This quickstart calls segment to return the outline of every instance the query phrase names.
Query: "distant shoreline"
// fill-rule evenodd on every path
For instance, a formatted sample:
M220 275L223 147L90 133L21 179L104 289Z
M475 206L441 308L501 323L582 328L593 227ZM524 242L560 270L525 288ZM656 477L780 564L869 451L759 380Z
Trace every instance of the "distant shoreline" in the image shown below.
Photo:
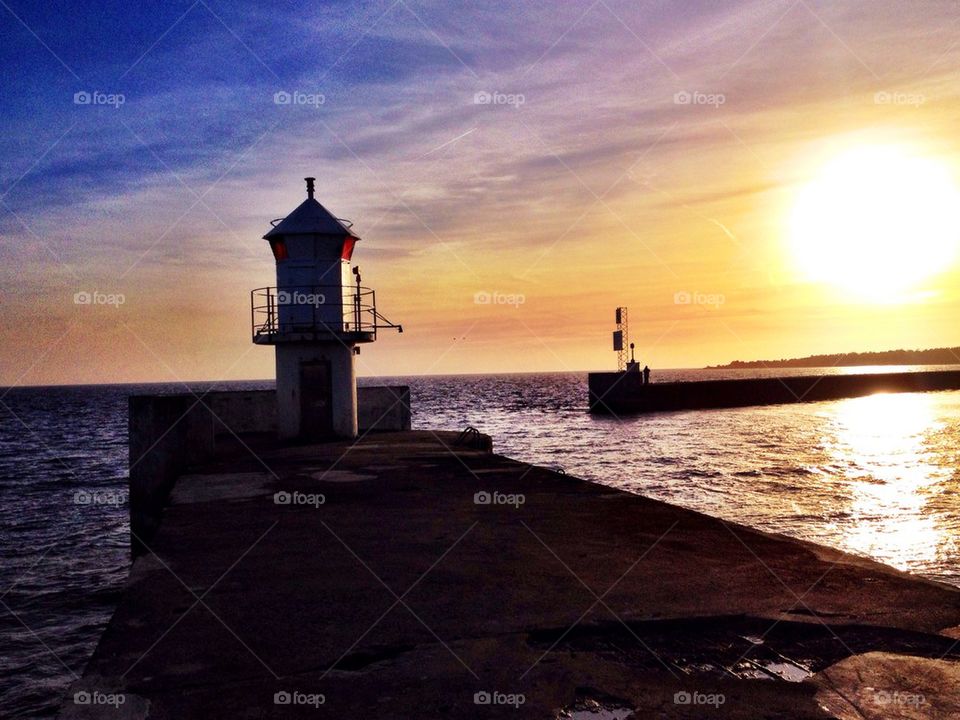
M960 365L960 347L917 350L896 350L877 352L855 353L841 353L822 355L813 355L800 358L769 360L746 361L736 360L724 365L710 365L704 369L740 369L840 367L923 365Z

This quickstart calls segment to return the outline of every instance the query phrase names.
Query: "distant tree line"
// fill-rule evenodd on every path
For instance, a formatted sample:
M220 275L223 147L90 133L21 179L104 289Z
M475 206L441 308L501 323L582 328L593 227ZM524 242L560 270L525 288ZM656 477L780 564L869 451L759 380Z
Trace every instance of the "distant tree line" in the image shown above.
M799 358L757 361L745 361L737 360L725 365L708 366L708 369L768 368L777 367L824 367L847 366L888 365L949 365L960 364L960 347L916 350L908 350L902 349L878 352L823 354Z

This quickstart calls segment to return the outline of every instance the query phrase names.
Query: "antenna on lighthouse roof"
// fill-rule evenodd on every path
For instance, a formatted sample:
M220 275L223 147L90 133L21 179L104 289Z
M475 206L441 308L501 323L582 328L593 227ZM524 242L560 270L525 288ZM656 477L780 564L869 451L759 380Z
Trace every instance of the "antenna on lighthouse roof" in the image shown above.
M305 180L306 181L308 198L313 199L314 197L314 187L315 177L306 177Z

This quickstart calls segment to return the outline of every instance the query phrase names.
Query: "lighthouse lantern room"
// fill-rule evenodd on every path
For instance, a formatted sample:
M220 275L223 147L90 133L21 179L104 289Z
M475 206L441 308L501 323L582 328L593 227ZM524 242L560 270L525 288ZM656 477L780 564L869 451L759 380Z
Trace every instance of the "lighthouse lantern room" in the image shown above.
M315 178L307 177L307 198L284 219L272 221L273 227L263 238L269 242L276 264L277 286L256 289L251 292L252 333L254 343L275 346L279 436L283 439L317 440L357 437L357 396L354 356L359 353L359 344L376 341L378 328L403 329L377 313L374 290L362 286L359 268L350 266L357 237L348 221L337 219L314 198Z

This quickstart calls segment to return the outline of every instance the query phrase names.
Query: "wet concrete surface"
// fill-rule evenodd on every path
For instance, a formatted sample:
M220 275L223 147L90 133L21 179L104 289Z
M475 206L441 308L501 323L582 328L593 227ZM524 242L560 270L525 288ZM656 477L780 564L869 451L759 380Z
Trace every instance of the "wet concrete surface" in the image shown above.
M958 650L951 635L960 624L960 591L822 547L771 535L479 450L455 446L458 433L415 432L366 436L360 443L276 448L265 438L248 437L177 481L148 553L137 559L121 602L84 674L64 703L64 717L237 718L305 717L368 718L851 718L843 697L889 712L891 703L856 679L865 669L903 695L922 686L928 712L955 706ZM72 702L76 692L124 695L121 708Z

